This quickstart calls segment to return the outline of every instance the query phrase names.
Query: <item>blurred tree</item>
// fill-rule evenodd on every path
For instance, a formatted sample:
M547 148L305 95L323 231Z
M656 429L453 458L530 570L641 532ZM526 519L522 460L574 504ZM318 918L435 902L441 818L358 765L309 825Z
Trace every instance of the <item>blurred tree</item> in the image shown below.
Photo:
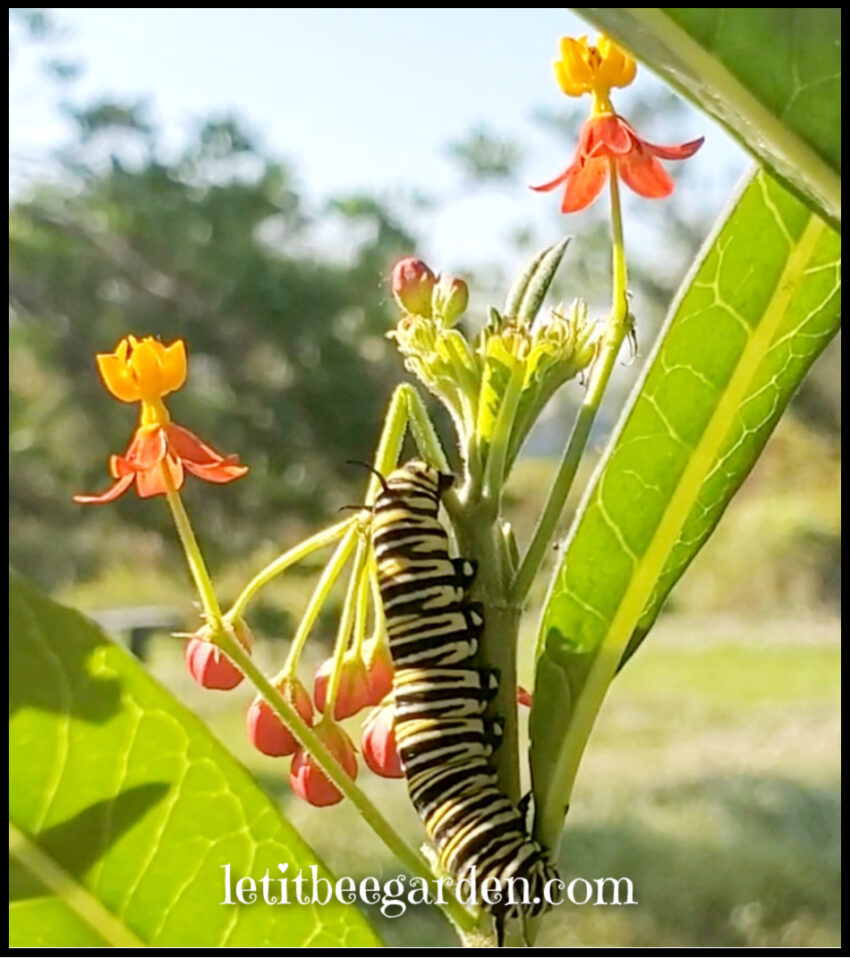
M186 490L208 549L237 552L278 529L281 518L295 514L311 522L338 504L325 498L331 475L354 480L343 461L369 455L397 365L380 363L386 352L383 334L390 324L384 281L393 260L414 247L413 239L378 200L361 197L335 203L321 221L335 223L337 235L331 249L318 249L315 223L284 164L269 158L232 117L207 121L180 155L167 159L143 104L102 102L81 110L66 110L78 133L60 156L61 173L50 182L36 182L10 206L10 499L13 560L23 570L47 583L94 574L105 556L104 539L118 536L118 519L139 529L162 530L168 523L167 510L142 507L130 497L104 511L72 505L71 493L105 487L107 455L122 451L133 428L129 408L122 414L100 385L94 369L94 352L110 350L125 332L187 339L190 356L190 382L171 402L174 416L225 452L238 452L251 467L250 477L232 488L212 488L190 481Z
M175 417L225 452L238 452L252 469L247 480L216 490L189 480L187 498L211 559L240 555L266 541L296 534L287 525L315 523L358 495L362 478L344 467L344 459L370 456L385 399L401 370L383 335L393 320L385 283L393 259L416 248L407 225L422 210L469 196L474 189L526 191L528 149L511 135L479 126L446 149L458 168L458 187L451 195L407 197L408 205L367 195L334 198L319 209L305 200L289 167L270 155L234 117L214 117L200 124L180 153L165 148L147 103L107 101L61 108L72 129L67 146L50 157L28 155L18 143L9 154L16 184L10 205L10 548L15 565L48 585L93 577L122 553L160 564L174 541L166 511L127 497L110 508L79 507L70 502L73 491L96 491L108 484L107 456L125 448L136 413L112 403L96 378L93 353L110 350L125 332L187 338L191 379L171 403ZM669 201L653 207L653 231L636 216L629 223L632 290L644 355L683 273L713 217L688 205L680 188ZM601 199L582 221L555 288L557 297L587 296L595 313L606 310L609 261L607 204ZM40 69L63 98L80 67L61 49L62 30L44 10L10 9L10 61L29 44L38 52ZM839 398L837 348L830 347L804 385L798 402L812 422L829 432L837 427ZM649 137L677 128L687 108L665 89L642 89L623 111ZM539 198L547 218L517 223L510 236L519 263L573 225L550 196ZM565 166L573 153L584 114L568 104L556 112L537 113L538 126L563 142ZM561 446L577 391L565 395L530 447L537 454L552 454ZM500 304L511 275L476 261L473 302ZM605 427L641 365L620 375L599 424ZM674 177L697 176L697 165L670 165ZM348 480L352 491L330 493Z

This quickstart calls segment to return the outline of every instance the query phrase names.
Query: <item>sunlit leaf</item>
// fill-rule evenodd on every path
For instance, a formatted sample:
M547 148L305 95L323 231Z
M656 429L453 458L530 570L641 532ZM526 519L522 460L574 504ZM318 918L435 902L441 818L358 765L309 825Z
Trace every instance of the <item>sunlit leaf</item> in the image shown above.
M333 902L322 907L255 904L240 907L224 905L224 865L230 865L232 878L280 876L279 864L292 876L315 865L328 878L328 872L248 774L211 735L199 719L172 698L125 652L79 614L52 601L14 575L10 579L10 853L10 936L16 946L180 946L213 947L374 946L379 940L356 908Z
M575 770L601 700L624 655L636 648L652 624L667 593L710 534L737 488L748 474L788 402L810 365L837 331L840 323L840 240L835 231L777 183L760 172L742 192L686 282L619 429L598 470L575 521L543 615L538 650L538 674L531 720L532 760L540 836L551 845L559 833Z

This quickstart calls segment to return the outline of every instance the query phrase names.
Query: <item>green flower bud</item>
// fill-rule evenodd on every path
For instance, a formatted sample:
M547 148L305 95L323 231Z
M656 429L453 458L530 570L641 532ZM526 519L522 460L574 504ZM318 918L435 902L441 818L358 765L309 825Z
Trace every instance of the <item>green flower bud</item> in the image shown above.
M441 320L443 326L450 327L454 325L466 310L469 298L468 286L462 279L451 276L441 276L433 289L431 302L433 315L436 319Z

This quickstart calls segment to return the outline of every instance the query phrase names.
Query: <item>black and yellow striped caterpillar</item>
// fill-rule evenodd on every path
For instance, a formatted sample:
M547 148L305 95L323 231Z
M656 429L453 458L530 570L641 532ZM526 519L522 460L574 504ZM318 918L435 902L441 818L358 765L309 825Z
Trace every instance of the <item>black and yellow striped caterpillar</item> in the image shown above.
M382 490L374 504L372 537L392 659L394 663L395 736L411 799L437 852L441 868L458 880L474 876L478 890L486 879L496 879L503 902L484 906L495 915L500 940L505 918L539 914L549 907L543 895L546 881L559 878L544 849L529 836L524 815L500 790L491 758L501 730L483 715L496 690L497 678L492 672L474 667L474 659L484 622L481 606L468 601L466 596L477 566L470 560L449 558L447 533L437 516L441 497L454 478L414 459L381 479ZM511 878L513 895L507 894Z

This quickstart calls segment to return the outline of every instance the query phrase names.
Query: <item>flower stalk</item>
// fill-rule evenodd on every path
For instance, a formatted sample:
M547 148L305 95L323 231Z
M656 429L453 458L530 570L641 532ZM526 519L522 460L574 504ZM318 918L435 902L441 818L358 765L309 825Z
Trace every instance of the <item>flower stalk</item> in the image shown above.
M163 481L166 491L166 497L190 571L200 597L206 622L214 630L220 629L222 622L222 612L216 593L198 542L181 498L175 487L169 470L163 465L162 470Z
M608 323L599 346L598 356L592 367L585 396L575 420L569 440L529 546L522 560L511 589L512 599L519 604L524 603L554 534L571 488L617 357L630 327L627 292L627 274L619 188L615 163L609 159L609 175L611 194L612 249L612 305Z

